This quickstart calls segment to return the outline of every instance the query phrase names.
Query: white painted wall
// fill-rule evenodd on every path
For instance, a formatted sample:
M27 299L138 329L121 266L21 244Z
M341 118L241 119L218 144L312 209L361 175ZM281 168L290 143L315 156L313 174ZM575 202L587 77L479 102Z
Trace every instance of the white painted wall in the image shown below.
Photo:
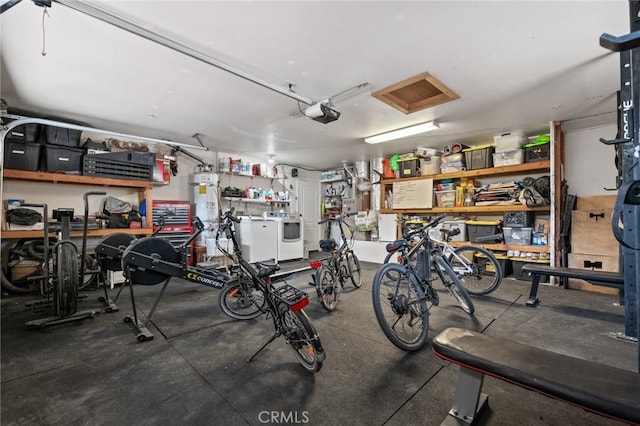
M614 148L599 142L599 138L614 139L617 132L617 125L613 123L589 128L565 131L565 158L564 175L569 187L569 193L580 197L594 195L613 195L616 193L603 188L615 188L615 180L617 173L614 161L615 157Z

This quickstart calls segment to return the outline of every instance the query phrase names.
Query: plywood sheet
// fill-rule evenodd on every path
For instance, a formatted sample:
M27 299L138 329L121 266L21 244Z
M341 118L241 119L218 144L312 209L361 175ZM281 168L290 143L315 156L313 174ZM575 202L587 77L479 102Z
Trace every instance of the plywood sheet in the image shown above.
M619 271L618 256L589 255L569 253L568 258L568 266L571 268L576 268L586 270L592 269L589 264L599 263L603 264L601 268L595 268L595 270L613 272ZM592 285L583 280L575 279L568 279L568 288L595 292L607 294L618 294L618 289L608 287ZM585 266L585 262L587 262L587 266Z
M592 254L610 256L618 256L619 250L619 243L615 238L611 229L612 215L612 210L604 210L576 210L572 211L571 238L571 249L572 253L583 254Z
M578 197L576 205L576 210L597 210L604 209L613 210L615 203L616 195L596 195L594 196Z

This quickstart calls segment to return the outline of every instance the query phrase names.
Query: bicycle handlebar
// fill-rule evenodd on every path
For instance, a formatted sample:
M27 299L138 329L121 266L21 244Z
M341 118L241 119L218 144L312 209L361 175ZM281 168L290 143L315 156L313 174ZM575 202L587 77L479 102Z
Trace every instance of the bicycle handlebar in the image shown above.
M423 232L427 229L435 226L441 222L447 215L445 214L441 214L427 223L421 227L413 231L411 231L405 234L403 231L403 235L406 239L407 238L412 236Z
M241 221L241 219L234 216L231 211L227 211L223 216L223 219L227 219L234 222L235 223L240 223Z
M108 194L104 191L90 191L83 194L83 199L86 200L87 200L89 196L98 195L104 195Z

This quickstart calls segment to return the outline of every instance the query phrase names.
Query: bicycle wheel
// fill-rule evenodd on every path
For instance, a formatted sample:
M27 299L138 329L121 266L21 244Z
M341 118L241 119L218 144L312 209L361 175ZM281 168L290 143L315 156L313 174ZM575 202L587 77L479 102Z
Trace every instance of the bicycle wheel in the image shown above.
M317 331L304 311L303 310L294 311L288 310L284 313L283 320L283 324L285 328L284 337L291 348L295 356L300 363L308 372L314 373L319 372L326 356L321 344Z
M501 283L502 277L502 270L500 264L493 254L489 251L480 247L470 246L463 246L455 249L456 256L451 255L448 260L452 268L457 275L468 293L476 295L486 295L496 290ZM480 262L485 262L482 268Z
M350 279L352 283L356 288L360 288L362 285L361 266L358 257L352 252L348 252L346 255L346 261L347 269Z
M225 314L232 318L240 320L246 320L255 318L261 315L263 311L262 309L265 303L265 299L263 293L255 288L249 278L244 276L225 285L221 290L219 294L219 303L221 308Z
M440 256L434 256L436 266L436 270L443 284L449 292L457 301L463 310L471 316L474 312L474 305L466 290L449 264Z
M76 247L72 244L68 242L63 242L58 245L56 252L56 286L54 290L55 295L54 302L54 311L56 315L64 318L73 315L77 310L79 282L80 281L78 263L79 259Z
M322 265L317 272L317 280L316 285L320 303L324 309L330 312L335 310L341 293L339 285L336 285L336 278L331 267Z
M408 351L414 351L419 349L423 346L428 334L429 316L426 300L421 289L415 287L412 280L407 274L407 267L398 264L390 263L381 267L375 275L372 286L372 294L374 311L378 322L382 330L389 340L399 348Z

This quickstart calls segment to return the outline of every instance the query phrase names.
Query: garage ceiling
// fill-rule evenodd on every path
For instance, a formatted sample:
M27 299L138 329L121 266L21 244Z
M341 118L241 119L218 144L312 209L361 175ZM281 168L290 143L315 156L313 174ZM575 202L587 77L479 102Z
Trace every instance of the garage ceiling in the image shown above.
M272 154L277 162L319 169L335 168L343 159L350 162L411 151L415 147L441 147L451 142L482 143L499 133L517 129L533 134L548 130L548 121L562 121L577 128L615 122L616 92L619 88L619 55L599 47L600 34L623 35L629 33L629 6L626 0L594 1L225 1L124 1L90 2L257 78L317 102L367 81L366 87L332 99L342 117L325 125L302 115L296 100L58 3L47 10L25 0L1 14L1 97L14 109L82 121L101 129L197 144L192 135L200 133L207 148L265 160ZM460 98L406 115L370 95L375 92L427 71L457 94ZM364 144L364 137L436 119L441 128L427 134L375 145Z

